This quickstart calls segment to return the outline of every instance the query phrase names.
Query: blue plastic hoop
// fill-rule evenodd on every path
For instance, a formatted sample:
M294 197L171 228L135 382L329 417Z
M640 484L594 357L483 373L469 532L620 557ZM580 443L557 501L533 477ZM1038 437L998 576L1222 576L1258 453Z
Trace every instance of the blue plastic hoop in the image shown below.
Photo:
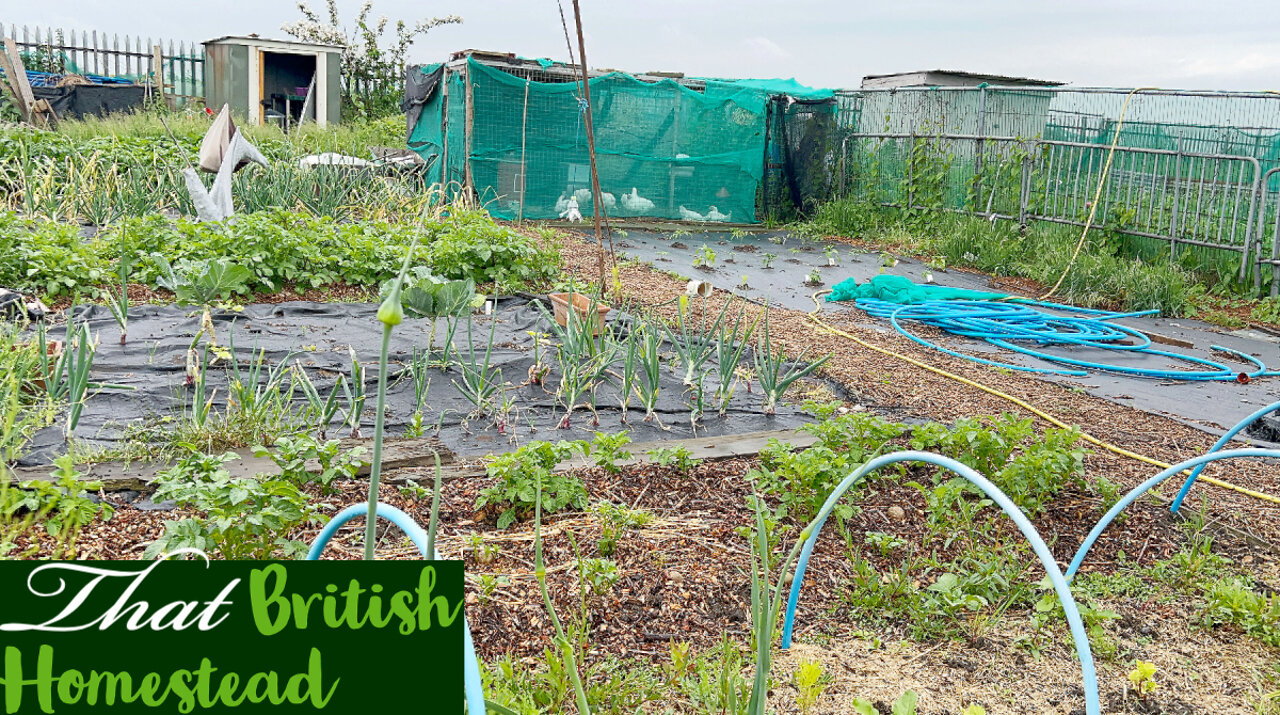
M830 495L812 523L797 563L785 615L781 648L790 648L794 616L807 563L823 526L840 498L868 474L887 465L900 462L922 462L935 465L957 473L979 488L1005 511L1028 540L1047 573L1065 613L1081 664L1087 715L1100 715L1100 709L1096 673L1090 646L1077 605L1069 586L1047 546L1038 532L1012 500L993 484L973 469L955 460L933 453L914 451L904 451L881 456L868 462L844 479Z
M1259 410L1247 417L1226 433L1209 449L1208 453L1216 452L1226 445L1234 436L1265 416L1280 409L1280 401ZM1177 513L1190 488L1207 465L1207 462L1195 468L1184 483L1172 503L1170 509L1173 513Z
M464 613L464 689L469 713L485 715L486 710L481 675L470 630ZM427 534L411 516L393 506L379 502L375 505L377 515L390 521L402 530L413 542L425 559L429 558L426 552ZM306 557L307 560L318 560L328 543L343 524L358 516L368 516L367 504L355 504L338 513L324 527L314 541ZM433 558L440 559L437 551Z

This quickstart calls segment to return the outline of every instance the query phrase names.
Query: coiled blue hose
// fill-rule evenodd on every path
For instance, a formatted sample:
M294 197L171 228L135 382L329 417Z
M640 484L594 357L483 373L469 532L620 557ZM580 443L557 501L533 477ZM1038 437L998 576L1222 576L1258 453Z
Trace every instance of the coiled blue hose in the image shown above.
M1153 348L1149 337L1137 329L1111 322L1118 319L1159 314L1156 310L1120 313L1081 308L1037 301L940 300L907 305L862 297L856 305L871 315L887 319L899 333L920 344L950 355L978 363L1016 371L1085 377L1088 370L1103 371L1153 379L1195 381L1243 381L1280 374L1250 355L1223 346L1210 346L1215 350L1234 355L1255 367L1250 371L1240 371L1215 361ZM1061 368L1040 368L995 361L951 350L913 334L902 326L901 320L921 322L957 335L984 340L994 346L1067 367ZM1053 345L1114 350L1189 363L1193 369L1155 369L1075 359L1027 347L1027 343L1040 346ZM1046 308L1068 314L1049 313L1039 308Z
M784 650L790 647L795 612L803 579L807 564L822 528L833 509L846 492L861 481L866 475L887 465L899 462L923 462L951 470L974 484L1006 512L1029 542L1046 571L1065 613L1081 665L1086 705L1086 715L1099 715L1100 711L1096 673L1089 643L1078 608L1069 586L1047 546L1038 532L1018 507L997 487L973 469L955 460L929 452L905 451L880 456L866 463L843 480L829 496L811 525L796 566L785 614L781 646Z
M464 613L464 685L467 708L469 713L485 715L486 711L481 675L470 630ZM379 502L375 505L377 515L390 521L398 527L411 539L426 559L427 534L412 517L396 507ZM330 540L341 526L357 516L367 516L368 510L367 504L356 504L348 507L333 517L320 532L306 556L306 560L318 560ZM439 560L438 552L432 555Z
M1226 433L1209 449L1208 453L1216 452L1226 445L1234 436L1266 415L1280 410L1280 402L1276 402L1261 409L1247 417ZM1209 462L1205 462L1195 468L1184 483L1172 503L1170 509L1174 513L1178 512L1182 503L1191 487Z

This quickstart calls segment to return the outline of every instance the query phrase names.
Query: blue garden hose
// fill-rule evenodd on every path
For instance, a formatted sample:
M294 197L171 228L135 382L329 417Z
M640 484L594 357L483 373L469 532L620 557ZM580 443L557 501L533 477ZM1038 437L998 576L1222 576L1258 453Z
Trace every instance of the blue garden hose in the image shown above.
M1214 452L1189 459L1171 466L1145 481L1128 493L1107 511L1086 537L1077 551L1066 573L1068 580L1074 576L1095 541L1113 520L1130 504L1150 489L1172 476L1189 468L1220 460L1247 457L1259 457L1280 459L1280 450L1251 448Z
M1280 402L1276 402L1261 409L1247 417L1226 433L1209 449L1208 453L1216 452L1226 445L1234 436L1263 417L1272 412L1280 411ZM1184 483L1172 503L1170 508L1172 512L1177 513L1183 501L1191 487L1208 463L1206 462L1195 468Z
M785 615L781 647L786 650L791 644L794 616L807 564L822 528L830 514L845 492L862 481L866 475L887 465L900 462L923 462L951 470L974 484L1005 511L1028 540L1047 573L1065 613L1081 664L1086 705L1086 715L1100 715L1100 709L1096 673L1089 643L1078 608L1069 586L1047 546L1035 528L1017 506L997 487L973 469L955 460L929 452L905 451L880 456L868 462L844 479L829 496L811 525L806 529L809 533L797 562Z
M1159 314L1156 310L1121 313L1079 308L1040 301L939 300L907 305L870 298L860 298L856 305L871 315L887 319L900 334L920 344L950 355L981 364L1017 371L1085 377L1088 370L1103 371L1153 379L1195 381L1243 381L1280 374L1250 355L1223 346L1210 346L1215 350L1233 355L1255 366L1251 371L1241 371L1215 361L1153 348L1149 337L1139 330L1113 322L1118 319ZM901 324L901 320L913 320L962 336L984 340L994 346L1067 367L1059 368L1039 368L994 361L948 349L910 333ZM1153 369L1075 359L1027 347L1024 343L1113 350L1190 363L1194 369ZM1075 315L1064 315L1047 312L1040 307Z
M468 713L484 715L486 711L481 675L470 630L464 614L464 688ZM390 521L402 530L413 542L425 559L428 538L427 534L412 517L396 507L379 502L376 506L376 514ZM351 505L333 517L320 532L306 556L306 560L318 560L330 540L342 525L358 516L368 516L367 503ZM438 552L432 555L436 559L440 558Z

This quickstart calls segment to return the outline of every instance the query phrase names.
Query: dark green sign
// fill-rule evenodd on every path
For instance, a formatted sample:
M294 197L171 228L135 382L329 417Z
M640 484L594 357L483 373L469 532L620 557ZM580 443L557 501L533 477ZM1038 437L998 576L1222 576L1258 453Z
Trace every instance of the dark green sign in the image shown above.
M461 710L463 686L463 567L460 561L192 561L0 562L0 713L145 712L149 713L372 712Z

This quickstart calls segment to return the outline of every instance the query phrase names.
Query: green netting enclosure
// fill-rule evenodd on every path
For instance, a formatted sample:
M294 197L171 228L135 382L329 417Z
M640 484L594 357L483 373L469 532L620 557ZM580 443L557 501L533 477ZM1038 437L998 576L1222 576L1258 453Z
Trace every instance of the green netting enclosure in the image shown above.
M793 80L743 80L699 79L607 72L589 78L597 161L604 211L610 218L641 218L752 224L760 217L769 137L778 127L770 121L770 102L779 97L798 97L803 101L834 105L833 91L808 88ZM453 191L471 190L494 216L505 219L555 219L563 217L572 199L586 218L593 212L583 90L572 68L545 60L483 59L471 54L444 65L443 76L421 104L421 112L409 132L408 144L428 162L431 177ZM410 68L407 86L439 67L430 65Z

